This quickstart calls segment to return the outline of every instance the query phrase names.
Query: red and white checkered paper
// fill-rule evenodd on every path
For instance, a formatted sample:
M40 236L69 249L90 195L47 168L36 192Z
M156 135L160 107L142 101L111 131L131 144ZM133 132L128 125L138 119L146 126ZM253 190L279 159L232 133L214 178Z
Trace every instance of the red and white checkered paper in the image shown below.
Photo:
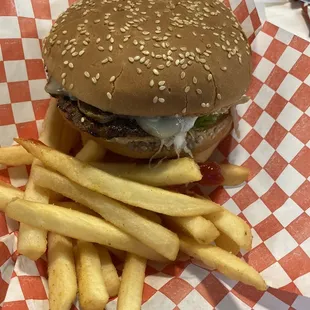
M310 43L303 40L269 23L262 27L253 0L225 0L235 13L252 43L254 72L252 84L248 93L252 102L239 107L241 138L232 134L222 143L216 155L222 159L228 158L230 162L247 166L252 170L249 182L237 188L219 188L211 194L212 199L246 220L252 227L254 237L253 251L239 254L259 271L271 287L264 293L242 284L228 279L216 272L210 272L198 263L185 258L169 265L152 263L148 266L143 298L144 303L142 309L184 310L215 309L223 310L272 309L310 309L310 285L310 107ZM48 33L53 21L73 0L0 0L0 146L11 145L15 136L36 138L50 98L44 91L45 77L41 57L41 39ZM28 309L43 310L48 309L46 271L46 261L43 257L34 263L16 252L16 243L18 224L0 213L0 310L19 310ZM29 167L0 167L0 178L10 182L14 186L23 188L27 181ZM112 300L107 306L108 310L116 309L116 301Z

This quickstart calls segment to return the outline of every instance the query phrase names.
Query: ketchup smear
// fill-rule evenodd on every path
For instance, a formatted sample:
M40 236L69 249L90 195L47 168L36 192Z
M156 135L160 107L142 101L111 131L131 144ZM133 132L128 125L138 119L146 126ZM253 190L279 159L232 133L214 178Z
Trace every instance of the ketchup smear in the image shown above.
M201 180L198 183L202 185L210 185L208 186L220 185L224 182L224 178L221 172L221 168L220 165L215 162L207 162L205 163L200 165L200 170L203 176Z

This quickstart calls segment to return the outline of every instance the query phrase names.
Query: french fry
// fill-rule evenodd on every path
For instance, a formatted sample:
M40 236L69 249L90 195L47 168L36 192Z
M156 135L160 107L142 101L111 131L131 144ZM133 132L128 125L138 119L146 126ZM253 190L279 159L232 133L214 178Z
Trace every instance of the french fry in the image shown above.
M36 260L42 256L45 253L47 244L47 231L43 229L40 229L21 223L19 230L19 235L17 247L18 252L31 259ZM41 141L56 148L59 144L60 133L63 127L63 122L57 107L55 100L51 100L43 126L43 130L40 136ZM41 165L40 161L34 158L31 171L24 195L24 199L42 203L48 203L50 192L34 184L33 179L33 174L37 167Z
M53 205L32 202L21 199L17 199L12 201L6 206L5 211L8 216L16 220L38 228L53 232L69 237L80 240L97 243L114 247L118 249L134 253L152 260L166 261L166 259L150 248L146 246L133 237L120 230L102 219L80 212Z
M96 160L101 160L103 159L106 152L106 150L100 145L94 141L92 140L88 140L84 146L80 151L75 157L76 158L81 161L88 162L90 162Z
M231 164L222 164L220 165L221 169L221 173L224 178L224 182L223 185L230 186L235 186L241 184L247 180L249 176L249 172L250 172L248 168Z
M193 257L201 261L212 268L214 268L229 278L235 280L240 281L246 284L254 286L257 289L263 291L267 289L266 284L258 272L244 261L232 254L216 246L208 245L202 245L197 243L193 240L187 237L183 236L179 236L180 240L181 251L188 255Z
M104 247L100 245L96 245L97 250L100 258L101 265L101 269L105 285L107 289L109 296L112 297L116 296L118 293L120 285L120 280L116 269L112 261L109 253L107 249Z
M219 231L225 234L238 244L240 248L242 248L249 251L252 247L252 237L251 230L247 223L242 219L236 215L227 210L226 211L223 207L222 211L213 213L204 217L212 222L216 227Z
M104 309L109 299L109 296L105 284L101 269L100 259L97 251L94 245L88 242L78 240L76 247L76 267L78 279L79 295L79 299L82 310L100 310Z
M0 181L0 211L4 212L5 210L6 205L13 199L16 198L23 198L24 194L24 192L2 181Z
M233 253L231 254L237 255L240 250L240 248L238 244L225 234L221 233L221 235L215 240L215 244L219 247L223 249L228 252Z
M201 180L202 176L199 167L192 158L181 158L179 159L167 160L153 167L147 164L123 163L102 163L94 162L90 164L95 167L113 175L140 183L157 187L161 187L173 185L184 184Z
M139 215L144 217L158 224L161 224L162 222L161 218L155 213L151 211L144 209L138 208L134 208L134 211L139 214Z
M56 173L41 167L40 169L36 169L34 177L36 184L62 194L63 195L88 207L102 216L106 220L122 230L133 236L146 245L153 249L160 254L166 257L170 260L175 260L176 257L179 250L179 243L177 235L160 225L138 214L124 204L83 187L76 183Z
M213 223L201 216L187 217L173 217L163 216L165 225L173 231L178 232L184 233L189 236L195 239L199 243L204 244L208 244L214 241L220 234L216 227L215 227Z
M68 154L74 146L78 143L80 136L78 131L71 126L68 122L64 122L62 131L59 144L59 151L60 149L63 153ZM44 143L48 145L50 144L46 143Z
M0 164L10 166L31 165L33 161L33 156L27 152L26 151L23 147L19 146L11 146L9 147L0 147Z
M155 212L173 216L191 216L211 213L220 210L220 206L211 201L203 200L180 194L119 178L111 175L75 159L50 148L42 144L38 141L22 139L14 139L20 144L29 152L34 156L42 161L48 167L59 172L80 185L97 192L128 204L134 206L150 210Z
M146 264L146 260L133 254L128 253L126 258L122 276L117 305L117 310L139 310L141 309L143 289L144 285L145 274Z
M90 209L78 203L71 201L68 201L64 202L60 202L54 203L58 206L84 213L90 215L101 218L101 216L97 213Z
M48 233L48 276L49 298L49 306L51 310L70 310L77 293L77 279L75 267L72 239L52 233Z
M59 146L60 137L62 132L63 128L64 125L62 116L61 116L57 107L57 100L53 98L52 98L49 105L43 124L42 131L40 135L40 139L44 144L48 145L53 148L58 148Z

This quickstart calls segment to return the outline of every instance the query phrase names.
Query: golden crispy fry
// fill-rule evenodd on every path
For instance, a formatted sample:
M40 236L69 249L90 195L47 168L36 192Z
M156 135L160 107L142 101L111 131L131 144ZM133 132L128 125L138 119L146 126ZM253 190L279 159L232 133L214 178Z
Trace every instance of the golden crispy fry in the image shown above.
M163 257L150 248L146 246L133 237L123 232L114 226L99 218L80 212L53 205L32 202L20 199L16 199L9 203L5 209L6 214L13 219L38 228L54 232L72 238L111 246L121 250L135 253L143 257L153 260L166 261Z
M159 215L151 211L145 209L137 208L132 208L135 212L141 216L142 216L146 218L151 221L156 222L154 223L161 224L162 222L162 221Z
M19 146L12 146L8 147L0 147L0 164L10 166L31 165L33 161L33 156L26 151L23 147Z
M201 180L202 176L199 167L195 162L195 161L189 158L182 158L178 159L163 161L162 163L155 166L151 166L147 164L121 163L99 163L97 162L91 163L94 167L116 176L144 184L147 184L152 186L161 187L180 184L185 184Z
M71 239L54 233L49 233L48 238L48 275L49 297L49 305L51 310L70 310L77 293L77 278L75 268L73 248Z
M90 209L78 203L71 201L67 201L65 202L60 202L54 203L58 206L73 210L77 211L90 215L100 218L102 217L97 213Z
M125 262L124 269L122 275L121 284L119 293L117 306L117 310L140 310L141 308L143 290L145 275L146 264L146 260L133 254L128 253Z
M220 234L216 228L213 223L207 220L203 216L183 217L172 217L164 216L164 222L167 227L176 232L184 233L189 236L195 239L199 243L204 244L208 244L214 241Z
M231 253L235 255L240 251L240 248L238 244L225 234L221 233L221 235L215 240L215 244L226 251Z
M212 268L216 268L220 272L229 278L235 280L240 281L246 284L251 285L260 290L266 290L267 288L266 284L258 272L244 261L232 254L218 247L210 245L202 245L197 243L190 238L184 236L180 236L180 243L181 249L184 253L193 257L201 261Z
M175 260L176 257L179 250L179 243L177 235L160 225L138 214L124 204L83 187L72 181L56 173L43 168L36 170L36 176L35 174L36 183L43 187L48 188L84 205L90 208L99 214L108 221L117 227L131 235L157 252L171 260Z
M240 184L244 182L248 179L249 173L250 172L248 168L231 164L221 164L221 172L224 178L224 182L223 185L230 186L235 186Z
M64 121L63 128L60 138L59 148L56 149L58 149L64 153L67 154L73 149L78 142L80 137L79 132L71 126L72 125ZM44 143L48 145L50 144Z
M88 140L84 146L80 151L75 157L76 158L81 161L88 162L94 161L97 160L101 160L103 159L106 152L106 150L100 145L94 141L92 140Z
M252 237L251 230L247 223L244 220L223 208L222 211L213 213L204 217L209 220L216 226L218 230L222 232L228 236L242 248L246 250L250 250L252 246Z
M80 305L83 310L100 310L104 309L109 299L109 296L105 284L101 269L100 259L97 251L94 245L88 242L82 241L77 241L76 252L76 266L78 278L79 296Z
M106 286L109 296L112 297L116 296L118 293L120 285L120 280L116 269L112 261L109 253L107 249L104 247L100 245L96 245L97 250L100 258L102 275L103 275L104 282Z
M17 249L19 253L31 259L36 260L42 256L46 252L47 238L47 231L43 229L39 229L22 223L20 225ZM43 126L43 130L40 136L41 141L47 144L57 148L59 145L60 133L63 127L63 121L56 105L55 100L51 100ZM34 159L30 175L24 195L24 199L31 201L43 203L48 203L50 194L48 190L42 188L35 185L33 181L33 174L37 167L41 165L40 161L38 159Z
M4 211L6 206L12 199L17 198L23 198L24 194L24 192L2 181L0 181L0 211Z
M50 148L35 141L23 139L16 139L16 141L24 147L47 166L59 172L75 182L89 189L136 207L147 209L155 212L173 216L190 216L206 214L218 211L221 207L211 201L199 199L138 183L116 177L109 174Z

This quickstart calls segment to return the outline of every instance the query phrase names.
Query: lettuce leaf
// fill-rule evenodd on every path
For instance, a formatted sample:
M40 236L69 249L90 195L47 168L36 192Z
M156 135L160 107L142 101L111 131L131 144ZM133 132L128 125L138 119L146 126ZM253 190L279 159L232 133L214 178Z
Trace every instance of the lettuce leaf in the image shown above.
M223 116L222 114L209 114L211 115L202 116L198 118L197 119L194 126L196 128L203 128L208 127L212 125L217 122L217 120Z

